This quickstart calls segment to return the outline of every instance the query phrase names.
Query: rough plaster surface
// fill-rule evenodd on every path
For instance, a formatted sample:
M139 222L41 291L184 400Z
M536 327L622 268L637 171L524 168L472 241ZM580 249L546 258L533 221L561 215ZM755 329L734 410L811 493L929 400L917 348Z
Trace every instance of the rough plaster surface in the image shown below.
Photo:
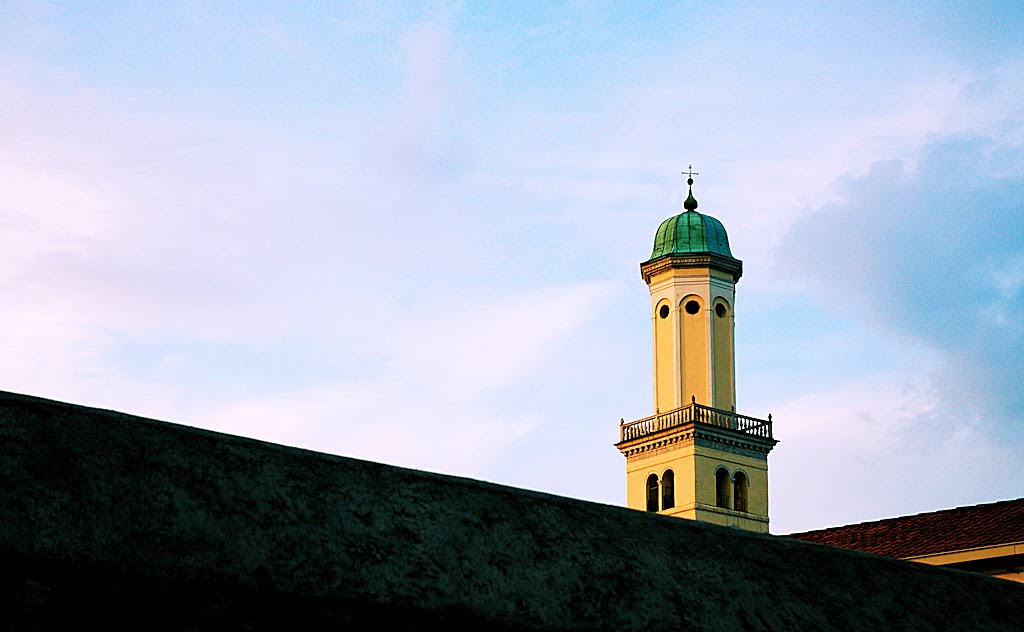
M1001 580L474 481L332 456L106 411L0 392L0 628L9 629L234 629L480 629L567 630L1021 629L1024 624L1024 586Z

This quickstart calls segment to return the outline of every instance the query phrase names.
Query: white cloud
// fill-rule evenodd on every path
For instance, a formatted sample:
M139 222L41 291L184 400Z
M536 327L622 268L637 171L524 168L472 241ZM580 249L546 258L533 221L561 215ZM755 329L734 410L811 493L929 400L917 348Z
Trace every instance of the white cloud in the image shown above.
M1024 180L1022 147L997 136L956 135L931 137L911 166L897 159L873 164L864 176L847 176L836 186L841 198L796 221L778 250L783 270L817 301L841 305L849 315L888 335L858 341L868 350L895 336L933 349L937 367L909 364L899 373L867 373L861 381L789 404L778 417L806 419L780 448L773 462L783 483L775 488L791 531L1020 495L1020 487L993 472L1014 466L1024 445L1024 427L1020 420L1024 383L1019 368L1024 339L1020 325L1023 302L1019 272L1023 241L1019 219ZM802 497L793 494L793 485L802 490ZM847 360L839 353L836 364Z
M773 533L786 533L1013 497L1020 493L1015 482L997 474L1015 460L1024 442L997 442L984 423L967 409L950 406L931 376L886 372L784 403L776 413L775 435L782 440L770 457Z

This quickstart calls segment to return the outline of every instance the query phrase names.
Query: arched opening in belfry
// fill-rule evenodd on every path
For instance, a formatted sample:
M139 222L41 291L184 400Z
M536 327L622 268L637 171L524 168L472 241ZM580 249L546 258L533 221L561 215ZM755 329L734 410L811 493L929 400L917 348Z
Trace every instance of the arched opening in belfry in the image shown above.
M648 512L657 512L659 508L659 488L657 475L652 473L647 479L646 490L646 507Z
M748 498L749 482L747 476L742 472L737 472L734 477L734 510L748 513Z
M716 470L716 506L723 508L731 508L731 478L727 469L723 467Z
M674 507L674 472L670 469L665 471L662 478L662 498L661 509L664 510L669 509Z

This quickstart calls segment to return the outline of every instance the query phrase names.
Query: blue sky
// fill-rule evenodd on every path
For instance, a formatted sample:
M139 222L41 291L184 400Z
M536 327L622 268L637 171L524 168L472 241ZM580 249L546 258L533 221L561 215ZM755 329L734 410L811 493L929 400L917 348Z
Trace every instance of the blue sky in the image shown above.
M738 410L760 418L772 412L780 444L770 457L772 530L778 533L1022 496L1017 470L1024 442L1024 60L1024 8L1018 3L636 3L259 3L53 3L24 1L0 6L0 388L115 409L350 456L478 478L614 504L624 503L624 463L614 444L618 421L652 413L648 295L638 270L661 220L681 210L687 164L695 165L700 210L723 220L744 270L736 305Z

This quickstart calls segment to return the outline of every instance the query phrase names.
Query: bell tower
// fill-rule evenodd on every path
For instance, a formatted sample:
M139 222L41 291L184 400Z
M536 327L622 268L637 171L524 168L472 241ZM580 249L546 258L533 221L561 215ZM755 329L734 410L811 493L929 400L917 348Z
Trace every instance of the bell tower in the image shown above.
M734 323L735 286L742 273L742 262L731 255L726 231L719 219L696 212L698 205L692 191L694 171L686 172L689 191L681 214L668 218L657 228L652 256L641 265L641 274L650 289L653 351L654 416L621 424L618 448L627 459L627 505L632 508L759 531L768 532L768 500L767 455L776 443L771 432L771 416L763 420L736 414Z

